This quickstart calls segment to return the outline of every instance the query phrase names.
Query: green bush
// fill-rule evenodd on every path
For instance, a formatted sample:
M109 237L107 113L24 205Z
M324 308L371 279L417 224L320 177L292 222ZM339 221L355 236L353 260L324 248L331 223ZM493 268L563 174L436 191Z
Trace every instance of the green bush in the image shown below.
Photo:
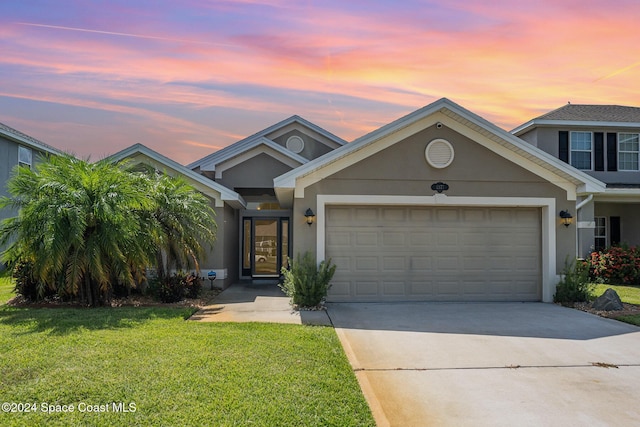
M29 301L39 301L56 295L55 291L34 279L32 272L33 264L27 261L22 260L15 262L12 273L15 284L14 292Z
M295 261L289 259L290 269L283 267L281 272L284 277L283 283L278 285L291 300L292 304L299 307L318 307L326 296L331 286L330 282L336 270L336 266L331 264L331 260L326 261L324 260L317 266L314 255L306 251L302 257L298 254Z
M614 246L598 252L593 252L589 259L590 275L593 280L599 283L603 283L615 285L640 285L640 248L636 247Z
M185 277L184 281L185 295L188 298L196 299L200 296L202 289L202 280L198 275L190 274Z
M578 260L571 262L566 261L562 279L558 284L556 288L556 292L554 296L554 302L564 304L570 304L578 302L584 302L590 300L594 285L590 283L589 276L589 266L587 262Z
M164 303L172 303L180 301L184 298L197 298L200 294L202 288L201 279L197 276L193 274L187 274L180 272L172 275L164 279L153 279L150 284L152 291L159 300Z

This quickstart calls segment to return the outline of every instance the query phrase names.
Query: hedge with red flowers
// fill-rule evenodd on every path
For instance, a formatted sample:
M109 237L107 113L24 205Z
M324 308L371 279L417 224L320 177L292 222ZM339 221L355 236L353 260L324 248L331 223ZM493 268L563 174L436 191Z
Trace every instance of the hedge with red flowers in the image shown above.
M592 253L589 260L591 279L601 283L623 285L640 285L640 247L613 246L604 250Z

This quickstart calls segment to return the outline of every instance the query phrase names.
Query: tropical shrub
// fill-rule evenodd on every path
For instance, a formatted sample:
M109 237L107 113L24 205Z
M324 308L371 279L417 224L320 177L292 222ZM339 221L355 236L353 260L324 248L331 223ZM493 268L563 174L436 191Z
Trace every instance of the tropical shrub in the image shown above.
M32 271L33 267L33 263L25 260L15 263L12 274L15 283L14 292L17 294L30 301L38 301L43 299L43 298L55 295L48 287L34 279Z
M589 259L590 275L593 281L600 283L619 285L640 285L640 248L624 246L613 246L598 252L593 252Z
M183 272L177 272L170 276L153 279L151 285L152 291L159 300L164 303L172 303L180 301L184 298L197 298L200 294L202 287L202 281L197 275L191 274L186 274Z
M2 259L11 266L29 259L31 276L41 296L44 289L52 289L56 294L71 296L90 306L103 305L115 294L126 294L139 283L144 282L146 267L156 267L162 274L172 266L193 265L198 269L198 257L203 256L203 243L212 244L215 238L215 220L207 198L182 180L153 172L134 172L126 161L117 164L104 160L93 163L66 154L43 159L34 169L16 167L7 187L11 196L0 198L0 208L14 208L19 214L0 223L0 245L8 245ZM24 288L25 293L34 294L30 289ZM166 265L162 262L164 254L168 261Z
M594 286L589 279L589 270L588 263L579 259L570 263L567 259L561 280L557 285L554 297L554 302L564 304L572 304L572 303L589 301L593 290Z
M298 254L295 261L289 260L290 269L283 267L281 271L284 278L283 282L279 286L291 300L292 304L299 307L316 307L320 305L322 301L326 296L331 286L330 282L336 270L336 266L331 264L331 260L321 261L319 265L316 264L315 257L310 252L306 252L302 257Z

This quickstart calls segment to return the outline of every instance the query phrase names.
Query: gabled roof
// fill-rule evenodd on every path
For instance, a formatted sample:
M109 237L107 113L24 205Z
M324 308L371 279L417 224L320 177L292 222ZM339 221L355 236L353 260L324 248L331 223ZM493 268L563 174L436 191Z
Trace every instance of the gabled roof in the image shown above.
M210 159L200 164L200 171L215 171L217 165L239 156L263 145L273 150L283 156L294 161L295 167L307 163L309 160L295 153L265 137L261 136L256 139L248 140L244 140L227 147L207 157Z
M63 154L63 152L45 143L27 135L0 122L0 134L12 140L29 147L46 153L58 155Z
M241 208L246 207L246 203L241 195L232 190L217 183L168 158L141 144L135 144L106 158L110 161L117 162L126 159L133 159L134 161L142 156L147 161L146 164L150 164L156 168L162 170L170 175L177 174L182 175L198 190L215 199L217 207L221 207L224 202L235 208Z
M274 179L276 194L282 203L290 203L295 194L303 198L304 188L373 153L381 150L408 136L436 123L441 122L459 132L464 133L479 143L505 157L509 156L511 160L560 186L564 185L569 192L573 186L574 192L581 193L602 192L606 189L604 183L570 166L549 154L516 137L446 98L443 98L357 139L352 142ZM366 151L380 141L385 141L380 147Z
M188 168L193 169L207 165L214 169L216 164L236 156L258 145L265 143L266 136L280 129L295 123L299 124L310 129L340 146L346 144L346 141L336 136L322 128L296 115L294 115L286 119L256 133L235 143L192 163L187 165ZM279 145L272 142L273 145L277 145L282 153L301 163L306 163L308 160Z
M628 106L610 105L592 105L568 104L557 109L542 115L512 130L511 133L518 135L523 133L534 127L548 125L556 126L561 125L582 125L604 127L640 127L640 108Z

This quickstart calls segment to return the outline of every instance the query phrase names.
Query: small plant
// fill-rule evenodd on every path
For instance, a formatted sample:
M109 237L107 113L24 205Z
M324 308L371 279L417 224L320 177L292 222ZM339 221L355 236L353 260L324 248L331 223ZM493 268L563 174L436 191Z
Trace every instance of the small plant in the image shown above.
M192 273L185 277L184 281L185 295L188 298L195 299L199 297L201 293L202 289L202 279L198 276Z
M291 298L291 302L294 306L301 307L318 307L326 296L331 286L330 282L336 270L336 266L331 264L331 260L321 261L319 265L316 264L315 257L309 252L305 252L302 257L298 254L295 261L289 259L290 269L283 267L281 271L284 277L284 281L279 286L287 296Z
M554 297L554 302L565 305L569 305L578 302L585 302L590 300L594 286L589 280L589 267L587 262L579 260L571 262L566 260L562 280L558 283Z
M184 298L197 298L200 294L202 288L201 279L197 276L191 273L187 274L180 272L163 279L153 279L151 283L154 293L159 300L164 303L172 303L180 301Z
M33 265L30 261L22 260L15 262L12 273L15 283L14 292L27 300L35 302L55 295L55 291L52 290L44 284L38 282L34 277L32 273Z

